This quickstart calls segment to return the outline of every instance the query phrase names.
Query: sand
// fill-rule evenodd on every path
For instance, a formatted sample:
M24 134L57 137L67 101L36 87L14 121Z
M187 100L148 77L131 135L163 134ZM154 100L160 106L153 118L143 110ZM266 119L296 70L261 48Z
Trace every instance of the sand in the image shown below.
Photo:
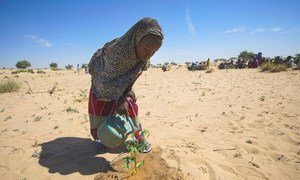
M181 179L300 179L300 71L289 70L285 72L275 73L262 73L258 69L226 70L214 70L211 74L204 71L189 71L185 68L173 68L169 71L163 73L161 69L149 69L139 78L134 87L138 98L139 110L139 116L144 128L150 131L149 141L155 149L161 149L160 155L167 167L173 168L182 174ZM22 84L20 92L0 94L0 179L93 179L99 174L107 173L107 165L118 156L122 149L118 149L101 155L95 153L94 146L89 133L89 125L87 111L87 100L90 84L90 76L82 71L79 76L72 70L57 71L45 70L46 74L36 74L22 73L15 75L9 70L0 70L0 79L13 78ZM166 178L171 180L172 176L157 176Z

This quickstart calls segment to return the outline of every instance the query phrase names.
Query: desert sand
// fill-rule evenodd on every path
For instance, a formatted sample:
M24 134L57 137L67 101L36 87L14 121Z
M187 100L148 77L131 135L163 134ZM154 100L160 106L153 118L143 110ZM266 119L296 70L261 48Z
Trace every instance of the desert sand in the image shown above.
M154 149L152 153L160 149L161 158L170 167L182 173L181 179L280 179L291 180L300 179L300 71L290 70L278 73L269 73L261 72L257 69L225 70L214 70L211 74L204 71L187 71L185 67L177 68L173 67L170 71L164 72L160 69L149 69L139 78L134 87L138 98L139 110L139 118L143 125L150 133L149 139ZM80 75L71 70L55 71L45 70L46 74L33 74L27 73L11 74L11 70L1 70L0 79L11 78L21 83L21 90L17 92L0 94L0 179L93 179L100 173L105 174L107 165L118 156L121 151L117 150L101 155L95 153L89 130L89 121L87 111L87 100L90 84L90 76L82 71ZM172 179L171 175L160 178Z

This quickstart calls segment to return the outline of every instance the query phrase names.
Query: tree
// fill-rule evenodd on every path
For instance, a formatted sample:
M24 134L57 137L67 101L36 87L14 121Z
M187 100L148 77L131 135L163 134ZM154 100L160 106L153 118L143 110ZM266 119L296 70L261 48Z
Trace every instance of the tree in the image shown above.
M287 56L286 59L287 62L291 60L293 57L291 56Z
M174 66L177 66L177 63L173 62L169 63Z
M242 59L246 61L248 61L255 57L255 54L253 52L243 51L239 54L238 58Z
M298 64L300 60L300 53L299 53L295 55L294 62L296 64Z
M57 63L51 63L50 66L50 68L57 68L58 67Z
M71 70L73 67L74 66L69 64L66 66L64 67L68 70Z
M21 60L23 61L19 61L16 63L16 67L22 69L24 69L31 66L31 63L26 60Z
M81 68L84 69L86 69L88 65L89 64L82 64Z

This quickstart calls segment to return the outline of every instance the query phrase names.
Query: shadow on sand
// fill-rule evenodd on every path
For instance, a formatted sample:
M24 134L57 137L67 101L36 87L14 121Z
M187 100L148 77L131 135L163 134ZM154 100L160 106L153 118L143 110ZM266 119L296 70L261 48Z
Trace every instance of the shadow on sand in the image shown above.
M83 175L90 175L95 174L101 172L106 172L111 169L109 161L102 157L96 157L97 155L94 142L90 139L86 138L70 137L63 137L41 144L42 150L40 154L39 163L40 165L48 168L50 173L59 173L63 175L66 175L78 172ZM120 153L126 151L124 146L109 152L110 153Z

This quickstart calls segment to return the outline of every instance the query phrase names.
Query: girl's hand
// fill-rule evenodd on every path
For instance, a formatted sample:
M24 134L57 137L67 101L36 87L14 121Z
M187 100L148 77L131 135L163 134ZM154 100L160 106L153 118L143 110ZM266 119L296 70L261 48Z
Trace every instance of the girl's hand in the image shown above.
M124 116L128 117L128 103L125 101L123 102L118 105L117 112L119 115L126 115Z

